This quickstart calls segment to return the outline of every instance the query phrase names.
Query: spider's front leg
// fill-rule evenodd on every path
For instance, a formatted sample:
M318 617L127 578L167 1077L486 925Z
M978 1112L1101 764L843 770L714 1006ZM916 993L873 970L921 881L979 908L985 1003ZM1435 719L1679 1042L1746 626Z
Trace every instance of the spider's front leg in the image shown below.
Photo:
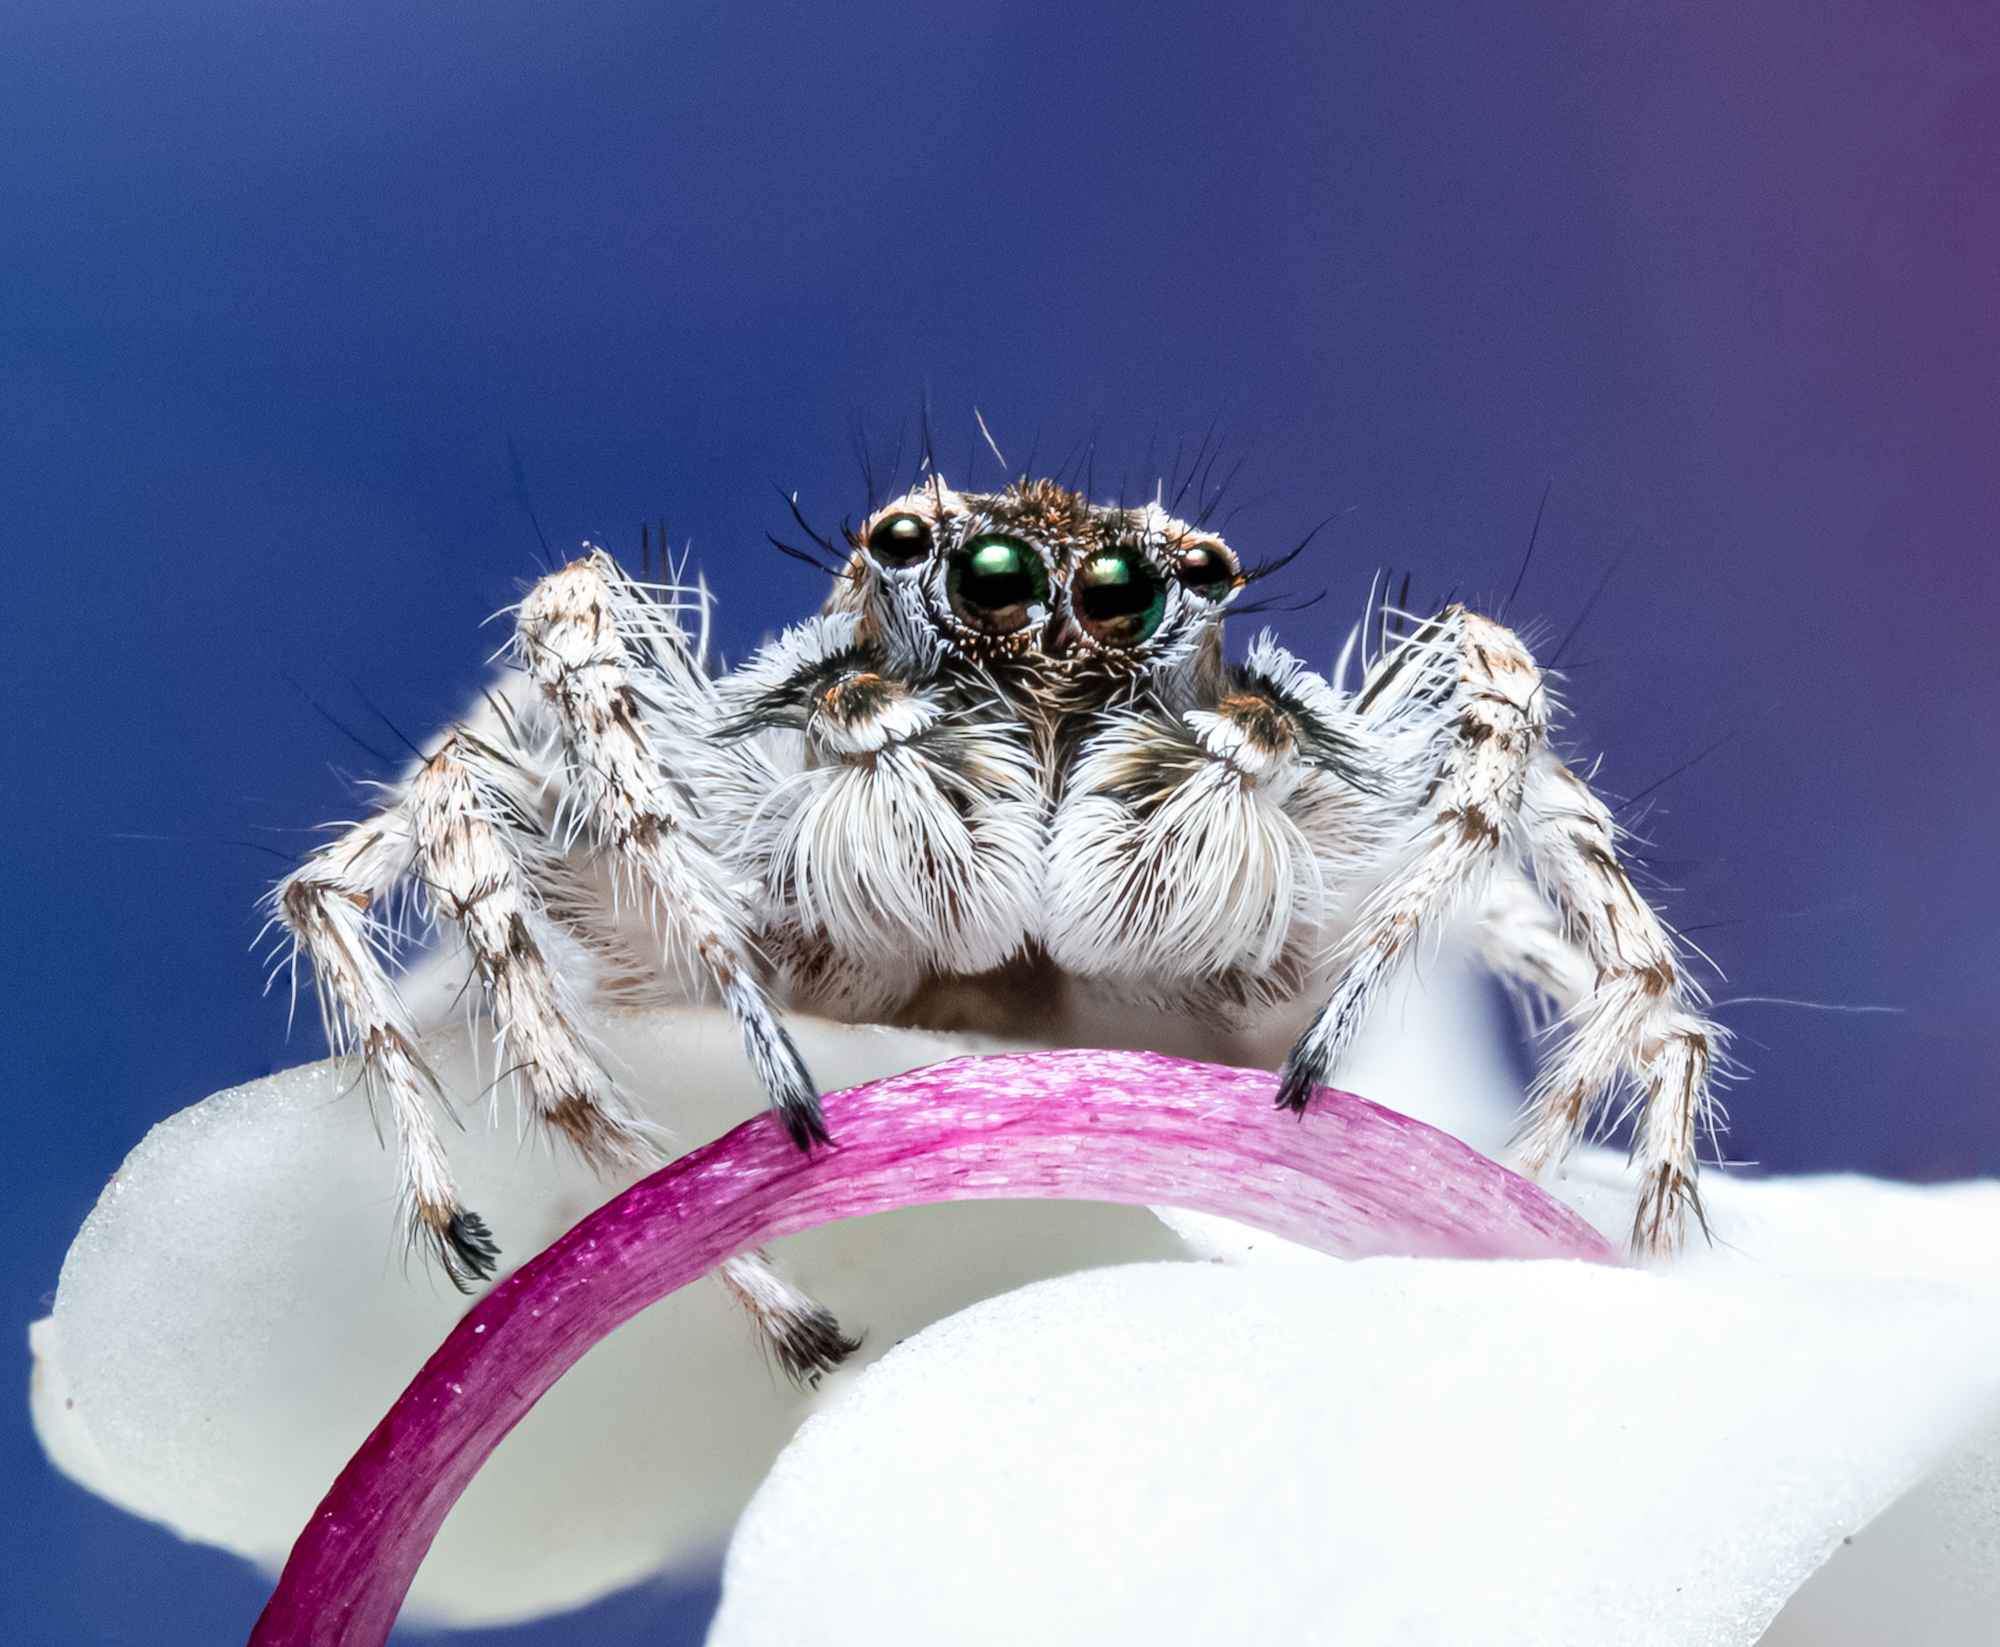
M410 802L418 875L435 912L456 925L465 940L501 1044L501 1062L524 1092L530 1112L603 1176L627 1175L664 1164L672 1156L666 1140L628 1111L578 1026L575 1007L548 959L551 924L542 889L561 882L564 866L540 828L541 801L552 777L530 747L510 751L461 726L411 781ZM791 1284L758 1252L728 1258L717 1269L718 1280L755 1321L794 1382L814 1382L858 1347L823 1306Z
M447 1105L441 1085L418 1050L415 1025L391 981L384 959L395 947L396 930L381 912L408 875L415 855L411 785L406 781L378 814L350 827L277 884L268 901L273 918L291 937L294 993L298 958L304 955L320 1000L327 1041L336 1056L359 1054L370 1095L386 1099L398 1141L400 1204L411 1241L429 1246L453 1284L463 1292L493 1275L499 1252L483 1219L461 1205L429 1107Z
M815 1085L765 993L752 942L757 923L748 893L704 825L704 813L724 803L728 791L761 790L771 778L749 751L718 745L712 736L717 710L712 688L667 606L653 600L603 552L595 550L538 582L518 609L515 661L540 687L565 747L561 812L565 831L603 847L654 923L668 960L685 965L691 958L737 1023L748 1055L782 1122L801 1151L828 1140Z
M1337 951L1334 992L1294 1047L1283 1072L1278 1102L1302 1111L1316 1086L1326 1083L1379 994L1426 935L1442 932L1459 912L1485 906L1499 870L1524 856L1559 917L1562 939L1586 959L1595 979L1569 1010L1566 1042L1535 1084L1523 1133L1525 1166L1534 1172L1567 1153L1619 1077L1631 1080L1642 1107L1635 1149L1643 1184L1632 1240L1642 1250L1669 1251L1681 1244L1688 1216L1702 1219L1696 1183L1698 1135L1714 1126L1711 1072L1725 1035L1702 1014L1699 989L1686 977L1660 919L1634 888L1616 853L1616 828L1604 806L1547 746L1552 705L1540 672L1517 636L1460 606L1451 606L1378 660L1351 706L1413 793L1415 825ZM1579 969L1568 963L1550 973L1575 980Z
M456 928L465 944L500 1043L500 1058L534 1117L603 1175L630 1175L668 1160L666 1140L627 1109L578 1026L575 1006L548 958L553 929L544 890L565 880L563 864L542 830L543 797L551 781L540 750L514 735L514 719L494 702L494 714L457 726L396 790L390 806L317 853L274 892L277 915L309 958L328 1008L331 1044L361 1048L370 1080L390 1097L397 1124L405 1203L414 1237L428 1241L461 1291L492 1275L499 1253L482 1220L458 1206L423 1099L443 1094L416 1050L413 1026L377 958L387 934L369 929L373 914L406 875L414 879L430 917ZM751 1315L791 1378L812 1382L856 1348L827 1310L784 1278L759 1254L745 1252L719 1265L718 1279Z

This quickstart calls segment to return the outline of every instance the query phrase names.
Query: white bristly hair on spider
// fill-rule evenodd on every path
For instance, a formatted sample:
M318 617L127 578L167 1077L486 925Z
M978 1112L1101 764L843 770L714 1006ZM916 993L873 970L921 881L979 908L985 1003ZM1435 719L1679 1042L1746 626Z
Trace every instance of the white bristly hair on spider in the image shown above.
M664 1160L667 1142L635 1119L580 1023L588 1004L704 1000L724 1005L774 1109L802 1151L827 1141L815 1086L784 1027L783 1010L1056 1037L1068 1001L1111 996L1226 1030L1317 1003L1282 1072L1277 1101L1304 1113L1392 981L1451 930L1545 1020L1549 1053L1529 1095L1519 1146L1530 1171L1550 1167L1621 1101L1635 1116L1636 1248L1669 1252L1700 1219L1697 1147L1716 1133L1726 1042L1670 931L1633 885L1614 817L1551 746L1560 705L1518 635L1456 601L1419 615L1381 586L1324 677L1264 634L1232 665L1221 648L1222 621L1255 576L1205 520L1176 517L1186 485L1131 507L1101 505L1058 481L1022 478L995 492L955 492L926 460L916 487L870 513L839 548L781 494L817 550L786 550L833 574L825 604L729 673L708 664L709 594L662 550L663 583L641 583L595 545L527 591L500 655L511 669L381 800L273 889L269 910L310 966L335 1051L356 1057L394 1124L409 1231L467 1288L492 1274L497 1255L482 1222L457 1199L436 1114L449 1109L394 982L403 908L456 933L492 1026L495 1066L533 1124L615 1177ZM799 1377L831 1367L848 1344L825 1312L752 1254L722 1277Z

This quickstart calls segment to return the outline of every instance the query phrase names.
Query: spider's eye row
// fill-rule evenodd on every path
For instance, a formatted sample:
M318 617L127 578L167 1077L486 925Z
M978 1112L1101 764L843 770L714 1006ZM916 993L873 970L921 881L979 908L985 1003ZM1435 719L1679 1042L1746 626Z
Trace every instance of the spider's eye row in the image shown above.
M899 513L882 518L869 532L867 542L868 551L878 563L891 568L907 567L928 553L933 540L931 525L919 516L907 513Z
M1112 547L1089 556L1076 571L1071 586L1071 606L1082 627L1094 640L1107 645L1126 647L1139 645L1156 631L1164 615L1166 588L1148 563L1134 550Z
M1048 601L1048 577L1041 558L1027 542L1000 533L984 533L971 538L949 561L945 590L954 614L969 627L997 636L1019 632L1032 620L1031 608Z
M1234 587L1237 575L1235 563L1228 551L1215 544L1195 544L1182 549L1175 563L1175 573L1181 584L1192 592L1210 599L1219 599Z

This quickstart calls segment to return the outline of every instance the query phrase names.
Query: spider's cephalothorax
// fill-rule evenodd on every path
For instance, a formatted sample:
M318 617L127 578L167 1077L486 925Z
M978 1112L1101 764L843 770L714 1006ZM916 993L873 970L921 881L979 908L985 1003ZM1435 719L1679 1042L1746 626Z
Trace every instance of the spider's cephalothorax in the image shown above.
M409 882L430 914L460 929L528 1110L597 1164L629 1169L659 1148L626 1111L576 1021L579 997L715 999L735 1017L763 1086L802 1149L826 1137L814 1088L780 1022L780 1003L859 1020L936 1021L940 998L971 1028L1049 1024L1068 990L1139 1001L1179 1022L1223 1023L1319 1003L1284 1066L1278 1101L1303 1110L1390 981L1426 941L1456 927L1502 977L1558 1004L1567 1030L1531 1094L1521 1153L1531 1169L1561 1157L1620 1086L1633 1096L1643 1180L1635 1243L1664 1250L1696 1215L1696 1154L1724 1044L1664 927L1621 866L1614 820L1548 742L1555 706L1545 678L1512 632L1458 604L1423 619L1376 611L1324 677L1264 636L1227 664L1220 626L1250 574L1222 538L1155 505L1103 506L1052 482L1024 479L996 493L958 493L935 475L862 522L824 606L729 674L714 676L680 618L703 598L685 587L641 585L597 548L539 581L517 609L511 675L393 791L390 805L316 853L273 892L273 912L312 963L336 1046L360 1052L398 1127L410 1219L461 1283L491 1273L491 1242L457 1200L430 1111L437 1089L383 962L385 900ZM799 1368L829 1365L843 1345L830 1320L753 1256L724 1276Z
M1010 691L1025 698L1060 698L1066 683L1080 677L1135 678L1187 662L1213 637L1216 618L1245 581L1236 557L1216 535L1176 519L1156 503L1135 507L1100 505L1049 480L1023 480L995 494L960 494L936 478L871 514L852 538L853 555L828 608L862 613L864 633L879 638L895 662L921 674L967 666L986 669Z

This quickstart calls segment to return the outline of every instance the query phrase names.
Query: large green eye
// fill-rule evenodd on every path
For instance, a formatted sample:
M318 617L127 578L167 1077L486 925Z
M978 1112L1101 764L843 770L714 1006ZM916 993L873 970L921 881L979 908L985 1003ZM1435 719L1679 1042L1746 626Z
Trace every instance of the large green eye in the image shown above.
M867 541L869 552L878 563L891 568L904 568L928 553L933 540L930 524L915 514L899 513L884 518L870 530Z
M1165 610L1165 586L1141 556L1128 549L1115 548L1096 553L1082 563L1072 581L1071 604L1079 623L1094 640L1106 645L1130 648L1146 640L1157 630Z
M988 532L971 539L952 558L948 568L946 590L954 614L969 626L997 636L1017 632L1031 622L1031 609L1048 601L1048 578L1040 557L1030 545L1016 538Z

